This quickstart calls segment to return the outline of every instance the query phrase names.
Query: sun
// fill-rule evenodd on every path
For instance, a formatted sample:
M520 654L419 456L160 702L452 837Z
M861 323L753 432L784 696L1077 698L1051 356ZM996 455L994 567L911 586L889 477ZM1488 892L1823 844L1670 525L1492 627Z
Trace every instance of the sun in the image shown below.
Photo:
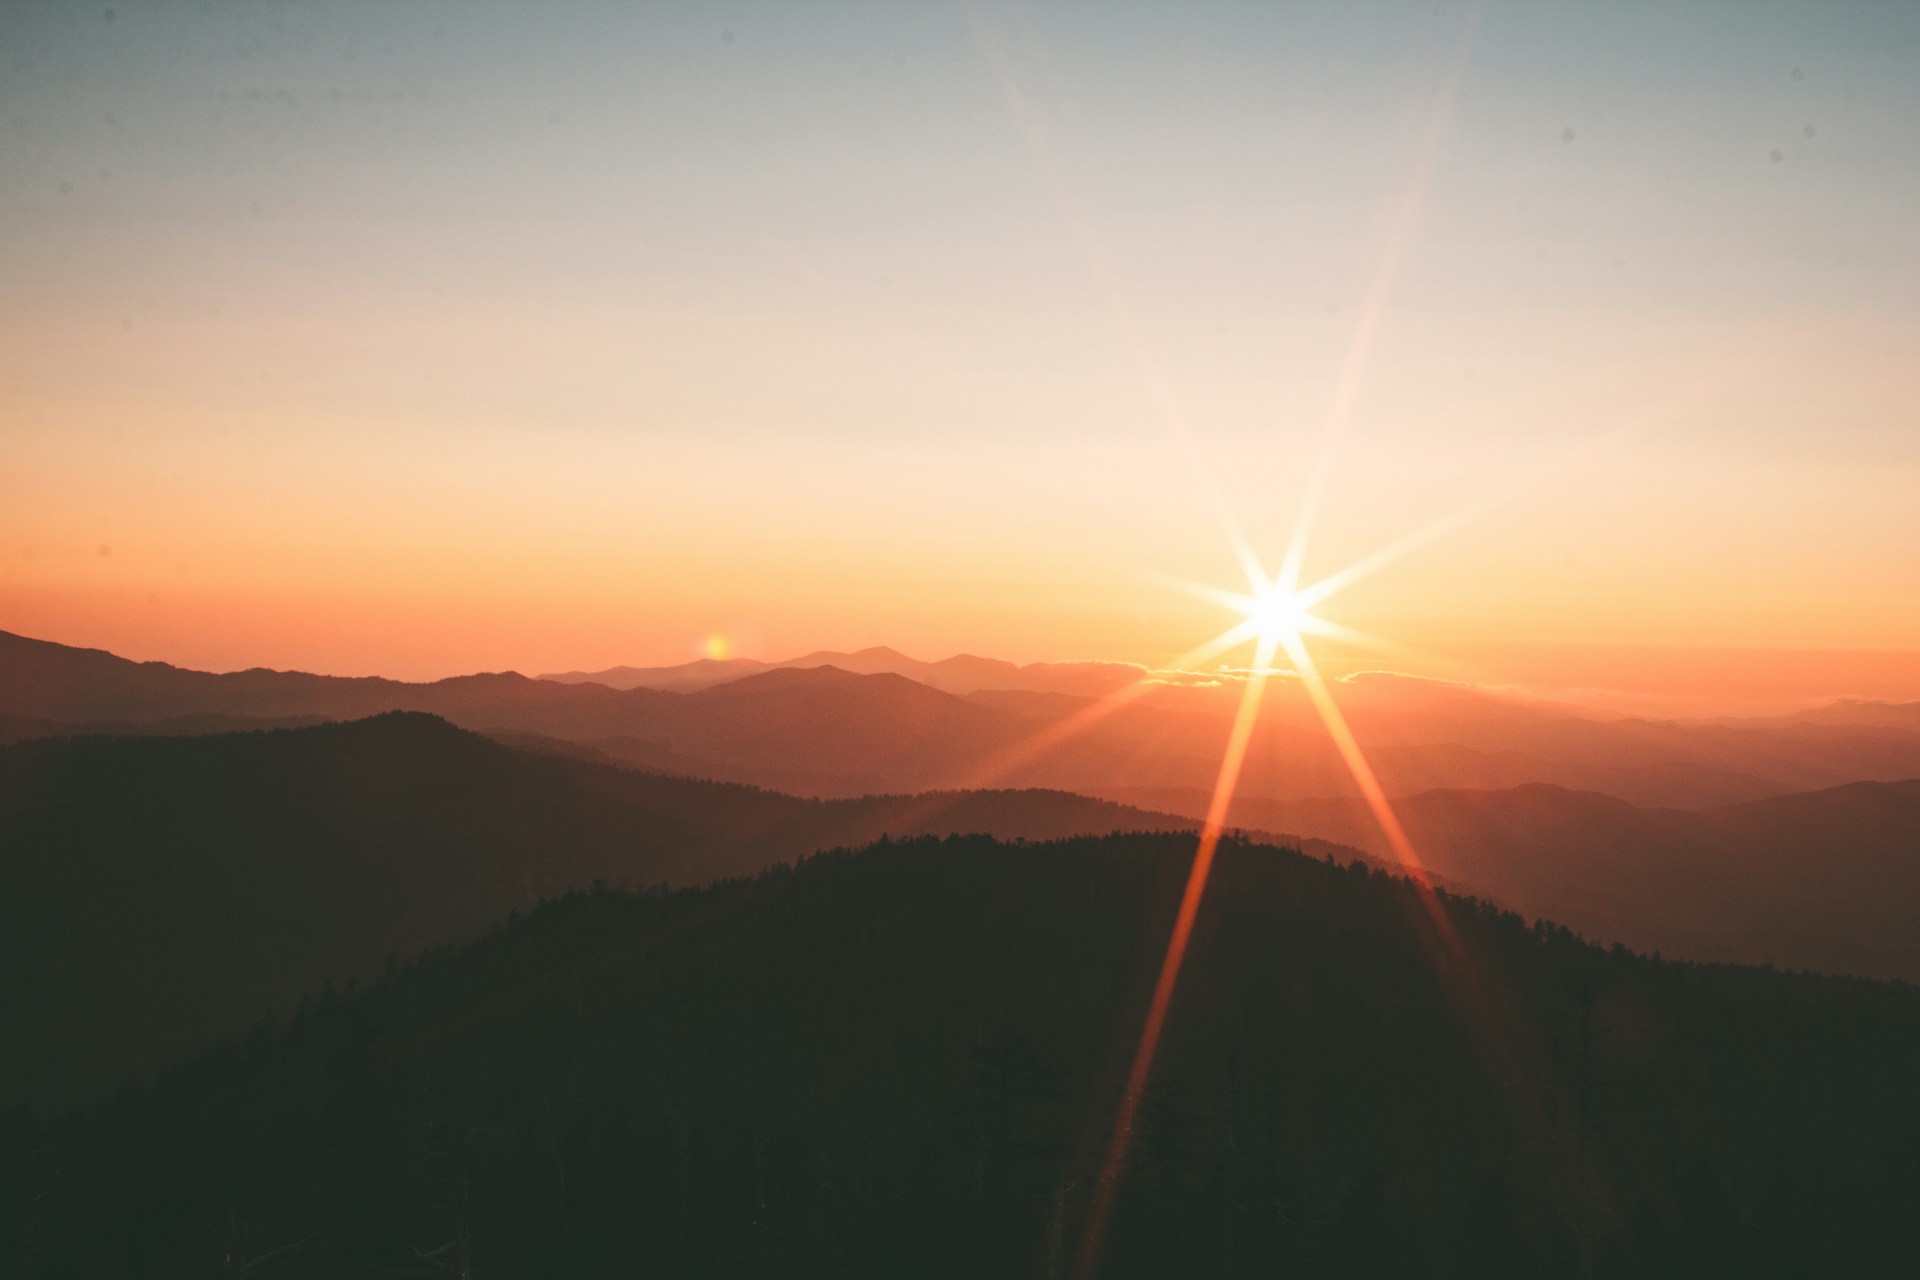
M1202 654L1210 655L1253 641L1260 656L1253 665L1260 667L1278 651L1296 658L1307 635L1337 638L1360 635L1318 616L1313 610L1343 585L1337 578L1304 587L1297 586L1294 576L1286 571L1270 577L1249 552L1244 558L1248 588L1245 592L1228 591L1180 580L1180 585L1242 616L1240 621L1195 653L1183 656L1183 660Z
M1290 649L1298 643L1303 633L1316 629L1317 620L1312 615L1309 602L1301 594L1274 583L1245 598L1245 603L1240 606L1258 638L1266 644Z

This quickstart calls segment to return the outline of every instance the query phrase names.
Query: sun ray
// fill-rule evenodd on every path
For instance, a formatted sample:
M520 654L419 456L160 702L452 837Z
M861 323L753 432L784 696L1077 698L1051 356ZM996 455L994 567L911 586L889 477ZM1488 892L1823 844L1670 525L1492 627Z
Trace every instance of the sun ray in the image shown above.
M1303 634L1309 634L1432 670L1446 671L1451 679L1473 683L1486 683L1485 674L1453 659L1390 639L1309 613L1303 613L1300 629Z
M1430 108L1416 160L1394 203L1389 228L1334 383L1314 457L1285 552L1274 580L1290 591L1299 580L1314 527L1385 310L1387 300L1406 249L1410 243L1451 121L1452 109L1480 21L1480 7L1476 5Z
M1368 806L1419 905L1416 934L1427 948L1435 971L1497 1077L1507 1083L1516 1118L1533 1127L1540 1120L1540 1101L1527 1083L1528 1075L1516 1038L1519 1017L1505 984L1487 971L1463 939L1414 844L1303 642L1296 637L1286 648L1323 723Z
M1401 867L1421 883L1431 885L1426 869L1337 704L1329 691L1304 643L1296 638L1286 644L1288 655L1325 727Z
M1381 828L1398 863L1420 899L1440 969L1472 988L1484 985L1471 978L1475 970L1414 847L1307 648L1302 633L1339 634L1350 630L1308 613L1302 598L1281 578L1249 598L1219 591L1217 598L1247 614L1245 622L1223 634L1222 639L1251 630L1256 645L1200 831L1193 861L1093 1189L1078 1267L1080 1276L1092 1276L1104 1237L1105 1225L1127 1161L1140 1102L1146 1087L1220 839L1226 827L1276 651L1283 649L1343 760Z
M1309 609L1492 511L1518 495L1536 491L1545 480L1622 443L1647 432L1666 419L1664 414L1649 414L1640 421L1583 442L1532 467L1477 500L1455 509L1297 592L1305 607Z
M1117 689L990 758L972 773L968 786L983 786L1005 777L1008 773L1162 687L1148 677ZM1173 659L1170 665L1176 670L1207 661L1255 639L1258 628L1250 618L1223 632L1209 641Z
M1273 582L1267 577L1264 569L1251 546L1240 532L1237 523L1227 511L1224 518L1229 529L1235 555L1250 589L1254 596L1272 588Z
M1195 920L1231 805L1258 713L1276 640L1264 635L1259 639L1253 670L1244 685L1203 822L1174 926L1161 964L1142 1033L1129 1069L1120 1105L1093 1190L1086 1233L1078 1273L1083 1276L1091 1275L1111 1203L1131 1142L1137 1110L1148 1079Z
M976 8L966 9L977 42L1000 83L1021 134L1112 317L1159 420L1192 473L1241 566L1250 594L1202 591L1203 595L1247 615L1244 621L1171 664L1183 668L1253 640L1256 660L1247 672L1180 905L1096 1184L1080 1257L1079 1274L1090 1275L1098 1255L1112 1198L1124 1168L1139 1100L1149 1075L1191 933L1258 717L1275 650L1283 648L1423 903L1451 972L1460 977L1471 971L1425 869L1305 647L1301 633L1339 634L1337 626L1313 615L1312 609L1346 587L1444 532L1467 515L1420 532L1303 592L1298 587L1319 510L1383 316L1388 293L1423 204L1480 15L1477 5L1428 117L1417 162L1399 196L1386 239L1335 383L1320 441L1278 574L1266 575L1193 440L1169 381L1148 348L1142 327L1127 305L1117 276L1098 246L1034 112ZM977 772L1001 777L1143 697L1155 686L1143 680L1115 691L1001 752Z
M1225 589L1176 575L1150 572L1149 577L1180 593L1210 602L1230 611L1248 613L1255 603L1255 595ZM1249 555L1247 565L1249 576L1261 572L1257 561Z
M1410 919L1436 973L1499 1077L1512 1085L1516 1115L1534 1127L1540 1112L1511 1029L1518 1025L1509 994L1484 968L1457 931L1448 907L1308 647L1309 634L1389 651L1403 647L1310 612L1351 580L1338 572L1312 589L1295 592L1283 576L1269 579L1256 560L1248 575L1255 585L1252 595L1200 587L1195 593L1246 615L1241 622L1175 662L1177 666L1202 660L1252 640L1255 646L1202 825L1185 888L1091 1196L1078 1267L1080 1276L1092 1276L1102 1246L1106 1222L1124 1172L1137 1116L1221 837L1225 830L1277 651L1282 651L1379 828L1418 908ZM1105 698L1082 713L1103 716L1124 702ZM1028 744L1031 751L1057 739L1050 732ZM1467 510L1462 519L1485 508L1491 499ZM1433 538L1445 529L1419 531Z
M1016 771L1164 686L1148 676L1109 692L1059 720L1039 728L986 759L952 781L948 791L924 793L896 816L904 831L932 819L958 801L959 793L1001 785ZM1207 661L1257 639L1257 625L1250 617L1170 661L1168 668L1178 670Z

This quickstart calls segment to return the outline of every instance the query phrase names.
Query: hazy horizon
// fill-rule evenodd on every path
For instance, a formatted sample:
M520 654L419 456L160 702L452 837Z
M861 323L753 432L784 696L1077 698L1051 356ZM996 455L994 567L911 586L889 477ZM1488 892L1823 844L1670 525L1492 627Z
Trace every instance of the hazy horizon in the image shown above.
M1502 679L1484 678L1460 663L1449 664L1446 674L1399 669L1359 654L1322 663L1323 673L1341 683L1386 678L1467 689L1522 701L1559 704L1603 714L1665 718L1772 715L1852 700L1887 703L1920 701L1920 654L1903 651L1815 651L1633 648L1549 651L1535 654L1497 645L1481 656L1483 672L1501 671ZM853 656L871 650L888 650L912 662L936 663L957 657L1010 661L990 653L911 653L880 643L847 650L817 649L795 654L753 654L708 648L659 662L615 662L546 668L530 665L400 672L382 669L326 670L255 661L203 664L166 652L125 651L112 646L73 643L70 647L99 649L129 660L223 673L262 669L293 670L334 677L373 677L422 682L507 670L532 678L587 676L625 669L667 670L704 661L739 662L777 667L820 656ZM1250 669L1228 662L1176 668L1100 657L1068 657L1014 666L1094 664L1136 668L1144 678L1193 687L1215 684L1238 686ZM1586 683L1550 683L1570 670L1587 674ZM67 644L53 636L28 636L32 640ZM1273 670L1288 672L1283 658Z

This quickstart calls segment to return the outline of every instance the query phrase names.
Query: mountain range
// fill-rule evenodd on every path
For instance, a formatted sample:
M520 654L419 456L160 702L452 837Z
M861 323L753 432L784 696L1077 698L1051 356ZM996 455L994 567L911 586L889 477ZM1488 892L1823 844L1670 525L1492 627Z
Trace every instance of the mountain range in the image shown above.
M1602 717L1477 689L1383 676L1344 681L1337 693L1440 893L1398 878L1375 819L1296 684L1276 677L1221 844L1152 1078L1127 1129L1128 1173L1103 1219L1101 1164L1238 692L1232 684L1129 682L1124 700L1058 687L936 688L924 672L788 663L662 689L489 673L422 684L268 671L210 674L0 635L0 1204L0 1248L36 1275L474 1271L507 1274L1063 1274L1070 1240L1107 1221L1100 1274L1506 1275L1909 1274L1920 1261L1911 1075L1920 1068L1920 950L1910 925L1920 883L1920 706L1842 702L1783 717L1682 722ZM876 668L901 656L871 652L829 656Z
M0 737L15 739L78 731L150 732L288 725L406 710L425 711L479 732L538 735L581 743L641 767L823 796L995 786L1036 786L1105 794L1131 787L1210 787L1237 693L1232 685L1132 685L1126 705L1109 713L1095 698L1057 691L981 688L962 696L892 671L863 674L832 666L784 665L684 692L531 679L512 673L479 674L423 683L257 670L213 675L0 633ZM1501 790L1533 782L1606 793L1648 807L1709 808L1856 781L1893 781L1920 776L1920 706L1848 703L1788 717L1702 722L1608 719L1456 685L1376 676L1342 683L1337 696L1389 794L1406 795L1437 789ZM1241 790L1252 797L1287 800L1358 795L1349 771L1300 690L1285 678L1274 680L1248 753Z
M1138 681L1148 674L1137 665L1108 662L1048 662L1019 665L1007 661L964 654L933 662L917 660L884 645L851 652L819 651L777 663L750 659L700 659L668 667L618 666L595 672L573 672L541 675L537 679L572 684L593 683L616 689L648 688L686 693L773 670L830 667L863 675L896 674L949 693L964 695L985 690L1013 690L1099 696Z
M1919 899L1920 797L1920 704L1835 703L1790 716L1709 721L1606 720L1458 686L1378 676L1343 683L1340 700L1430 871L1442 880L1603 938L1681 955L1890 976L1920 977L1920 960L1900 904ZM0 633L0 737L22 740L77 733L174 736L355 719L397 710L425 713L516 747L681 779L740 783L787 793L753 802L768 809L830 799L1035 788L1103 798L1134 810L1079 809L1096 826L1007 827L1002 810L979 828L1009 836L1198 821L1205 809L1235 692L1229 687L1139 686L1117 711L1075 693L983 688L962 696L888 670L864 674L800 659L684 693L483 673L423 684L260 670L223 674L189 671ZM1331 742L1286 679L1274 680L1273 707L1254 730L1231 822L1389 856L1375 821ZM727 875L830 842L854 843L900 827L851 821L852 808L829 806L767 821L789 834L778 855L759 845L744 862L728 862L719 842L687 846L688 865ZM462 919L472 927L513 903L497 894ZM853 656L870 666L901 661L885 649ZM363 795L338 797L343 813L358 813ZM577 865L545 889L578 883Z
M0 1097L81 1095L189 1047L326 980L372 977L388 956L471 936L511 912L594 882L697 884L755 872L823 848L861 845L884 835L981 831L1010 839L1046 839L1087 832L1195 829L1205 793L1164 789L1137 794L1156 809L1043 790L987 790L824 800L635 770L574 744L542 739L503 744L420 713L388 713L366 720L296 729L184 736L50 738L0 748L0 1000L20 1032L0 1048ZM1735 960L1920 980L1910 907L1920 894L1920 782L1856 785L1709 811L1643 810L1611 797L1532 785L1504 792L1428 792L1401 800L1397 809L1438 882L1575 926L1589 936L1693 959ZM1395 865L1364 804L1338 799L1287 804L1243 799L1229 815L1237 828L1305 833L1278 837L1317 856Z

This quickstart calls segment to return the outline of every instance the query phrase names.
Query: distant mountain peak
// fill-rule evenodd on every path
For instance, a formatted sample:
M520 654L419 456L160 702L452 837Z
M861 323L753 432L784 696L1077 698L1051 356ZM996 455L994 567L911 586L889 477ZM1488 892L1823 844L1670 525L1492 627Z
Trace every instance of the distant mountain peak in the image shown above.
M877 659L887 659L907 663L919 663L920 660L911 658L892 647L881 645L867 647L853 652L850 656Z

